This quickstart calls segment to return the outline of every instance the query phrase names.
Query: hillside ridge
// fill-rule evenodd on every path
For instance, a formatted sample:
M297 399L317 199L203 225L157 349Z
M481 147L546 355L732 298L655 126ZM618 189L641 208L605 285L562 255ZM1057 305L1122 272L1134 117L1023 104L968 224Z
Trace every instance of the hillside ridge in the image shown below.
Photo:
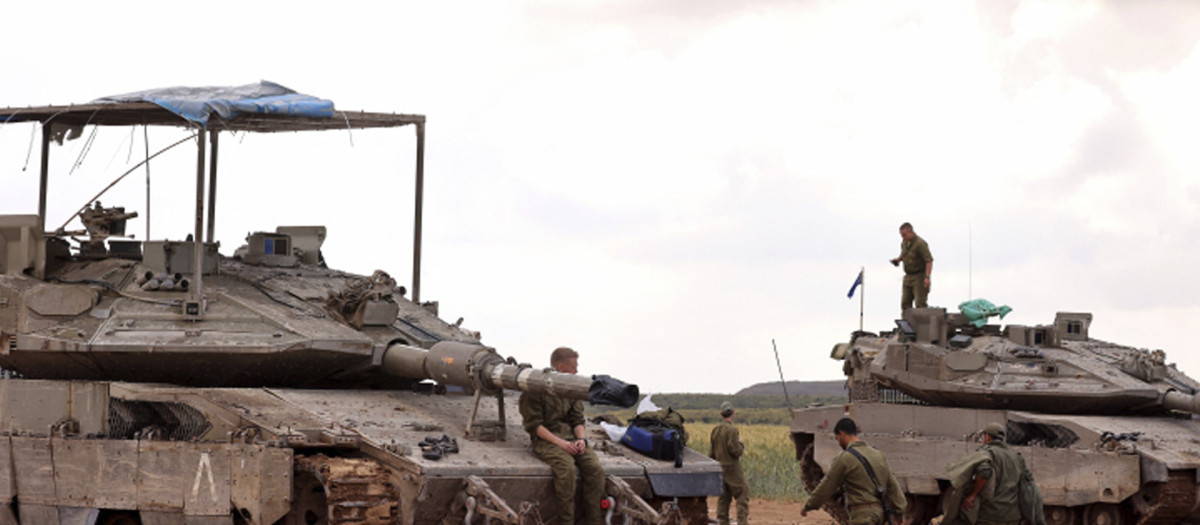
M845 380L830 380L826 381L790 381L786 382L788 396L846 396ZM760 383L744 388L733 395L740 396L757 395L776 396L784 396L784 391L780 383L777 381Z

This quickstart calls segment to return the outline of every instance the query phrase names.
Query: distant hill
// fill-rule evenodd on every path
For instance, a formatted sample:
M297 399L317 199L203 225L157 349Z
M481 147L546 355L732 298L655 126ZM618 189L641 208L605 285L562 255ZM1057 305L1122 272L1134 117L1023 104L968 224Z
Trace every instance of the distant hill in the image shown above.
M718 409L722 402L729 401L733 403L738 414L737 418L740 423L757 424L785 425L790 422L789 404L792 408L801 408L814 405L842 404L847 400L847 394L843 387L844 381L819 381L813 382L791 381L788 385L788 400L784 396L778 383L762 383L744 389L734 395L706 393L654 393L653 402L660 407L670 407L684 415L688 422L715 423L720 420ZM609 406L588 405L584 412L589 415L610 414L625 422L634 415L634 408L625 409Z
M787 395L792 397L805 396L840 396L844 397L848 394L845 389L845 380L835 380L831 381L787 381ZM741 396L753 395L760 396L783 396L784 392L779 382L767 382L753 385L739 391L734 395Z

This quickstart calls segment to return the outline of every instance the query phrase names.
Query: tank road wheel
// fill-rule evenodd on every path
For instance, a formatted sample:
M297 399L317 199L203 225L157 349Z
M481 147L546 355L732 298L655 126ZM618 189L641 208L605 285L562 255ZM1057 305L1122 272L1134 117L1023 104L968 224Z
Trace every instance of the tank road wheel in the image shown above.
M689 498L678 498L678 507L682 521L682 525L704 525L708 523L708 512L707 499L703 497L693 497ZM658 510L662 508L662 504L668 501L673 501L665 498L657 499L657 498L649 502L654 509Z
M328 507L327 498L324 487L316 477L310 473L304 472L297 472L293 485L293 506L283 522L288 525L328 525Z
M1084 525L1127 525L1128 521L1118 505L1109 503L1094 503L1087 506L1084 512Z
M1044 514L1047 525L1080 525L1080 522L1082 513L1080 507L1052 506L1044 506Z
M810 493L815 490L825 473L815 459L815 445L810 443L806 447L802 453L800 463L801 479L806 491ZM849 525L849 518L846 510L840 490L831 500L821 508L841 525Z

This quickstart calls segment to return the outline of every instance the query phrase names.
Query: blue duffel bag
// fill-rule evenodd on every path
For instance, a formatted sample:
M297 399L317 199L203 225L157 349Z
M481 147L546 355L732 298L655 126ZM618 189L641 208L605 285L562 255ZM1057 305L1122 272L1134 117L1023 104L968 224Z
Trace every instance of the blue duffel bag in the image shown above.
M679 432L664 425L648 426L639 426L631 424L620 441L624 444L646 456L656 459L674 461L679 464L682 457L683 444Z

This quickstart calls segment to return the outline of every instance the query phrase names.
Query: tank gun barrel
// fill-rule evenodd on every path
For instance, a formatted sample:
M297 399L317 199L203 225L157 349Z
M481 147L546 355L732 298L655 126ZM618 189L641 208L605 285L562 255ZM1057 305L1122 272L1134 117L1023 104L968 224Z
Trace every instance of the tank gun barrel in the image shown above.
M496 393L504 389L551 394L566 398L589 401L594 404L614 404L629 407L636 401L639 388L635 385L628 385L604 376L583 376L510 364L492 348L471 344L452 342L440 342L427 349L400 344L390 345L383 357L383 369L395 376L416 379L432 379L442 383L477 389L489 393ZM611 393L614 388L620 391L621 396L599 395L603 390Z
M1164 393L1162 400L1162 404L1164 408L1196 414L1200 414L1200 394L1190 395L1185 394L1172 390Z

